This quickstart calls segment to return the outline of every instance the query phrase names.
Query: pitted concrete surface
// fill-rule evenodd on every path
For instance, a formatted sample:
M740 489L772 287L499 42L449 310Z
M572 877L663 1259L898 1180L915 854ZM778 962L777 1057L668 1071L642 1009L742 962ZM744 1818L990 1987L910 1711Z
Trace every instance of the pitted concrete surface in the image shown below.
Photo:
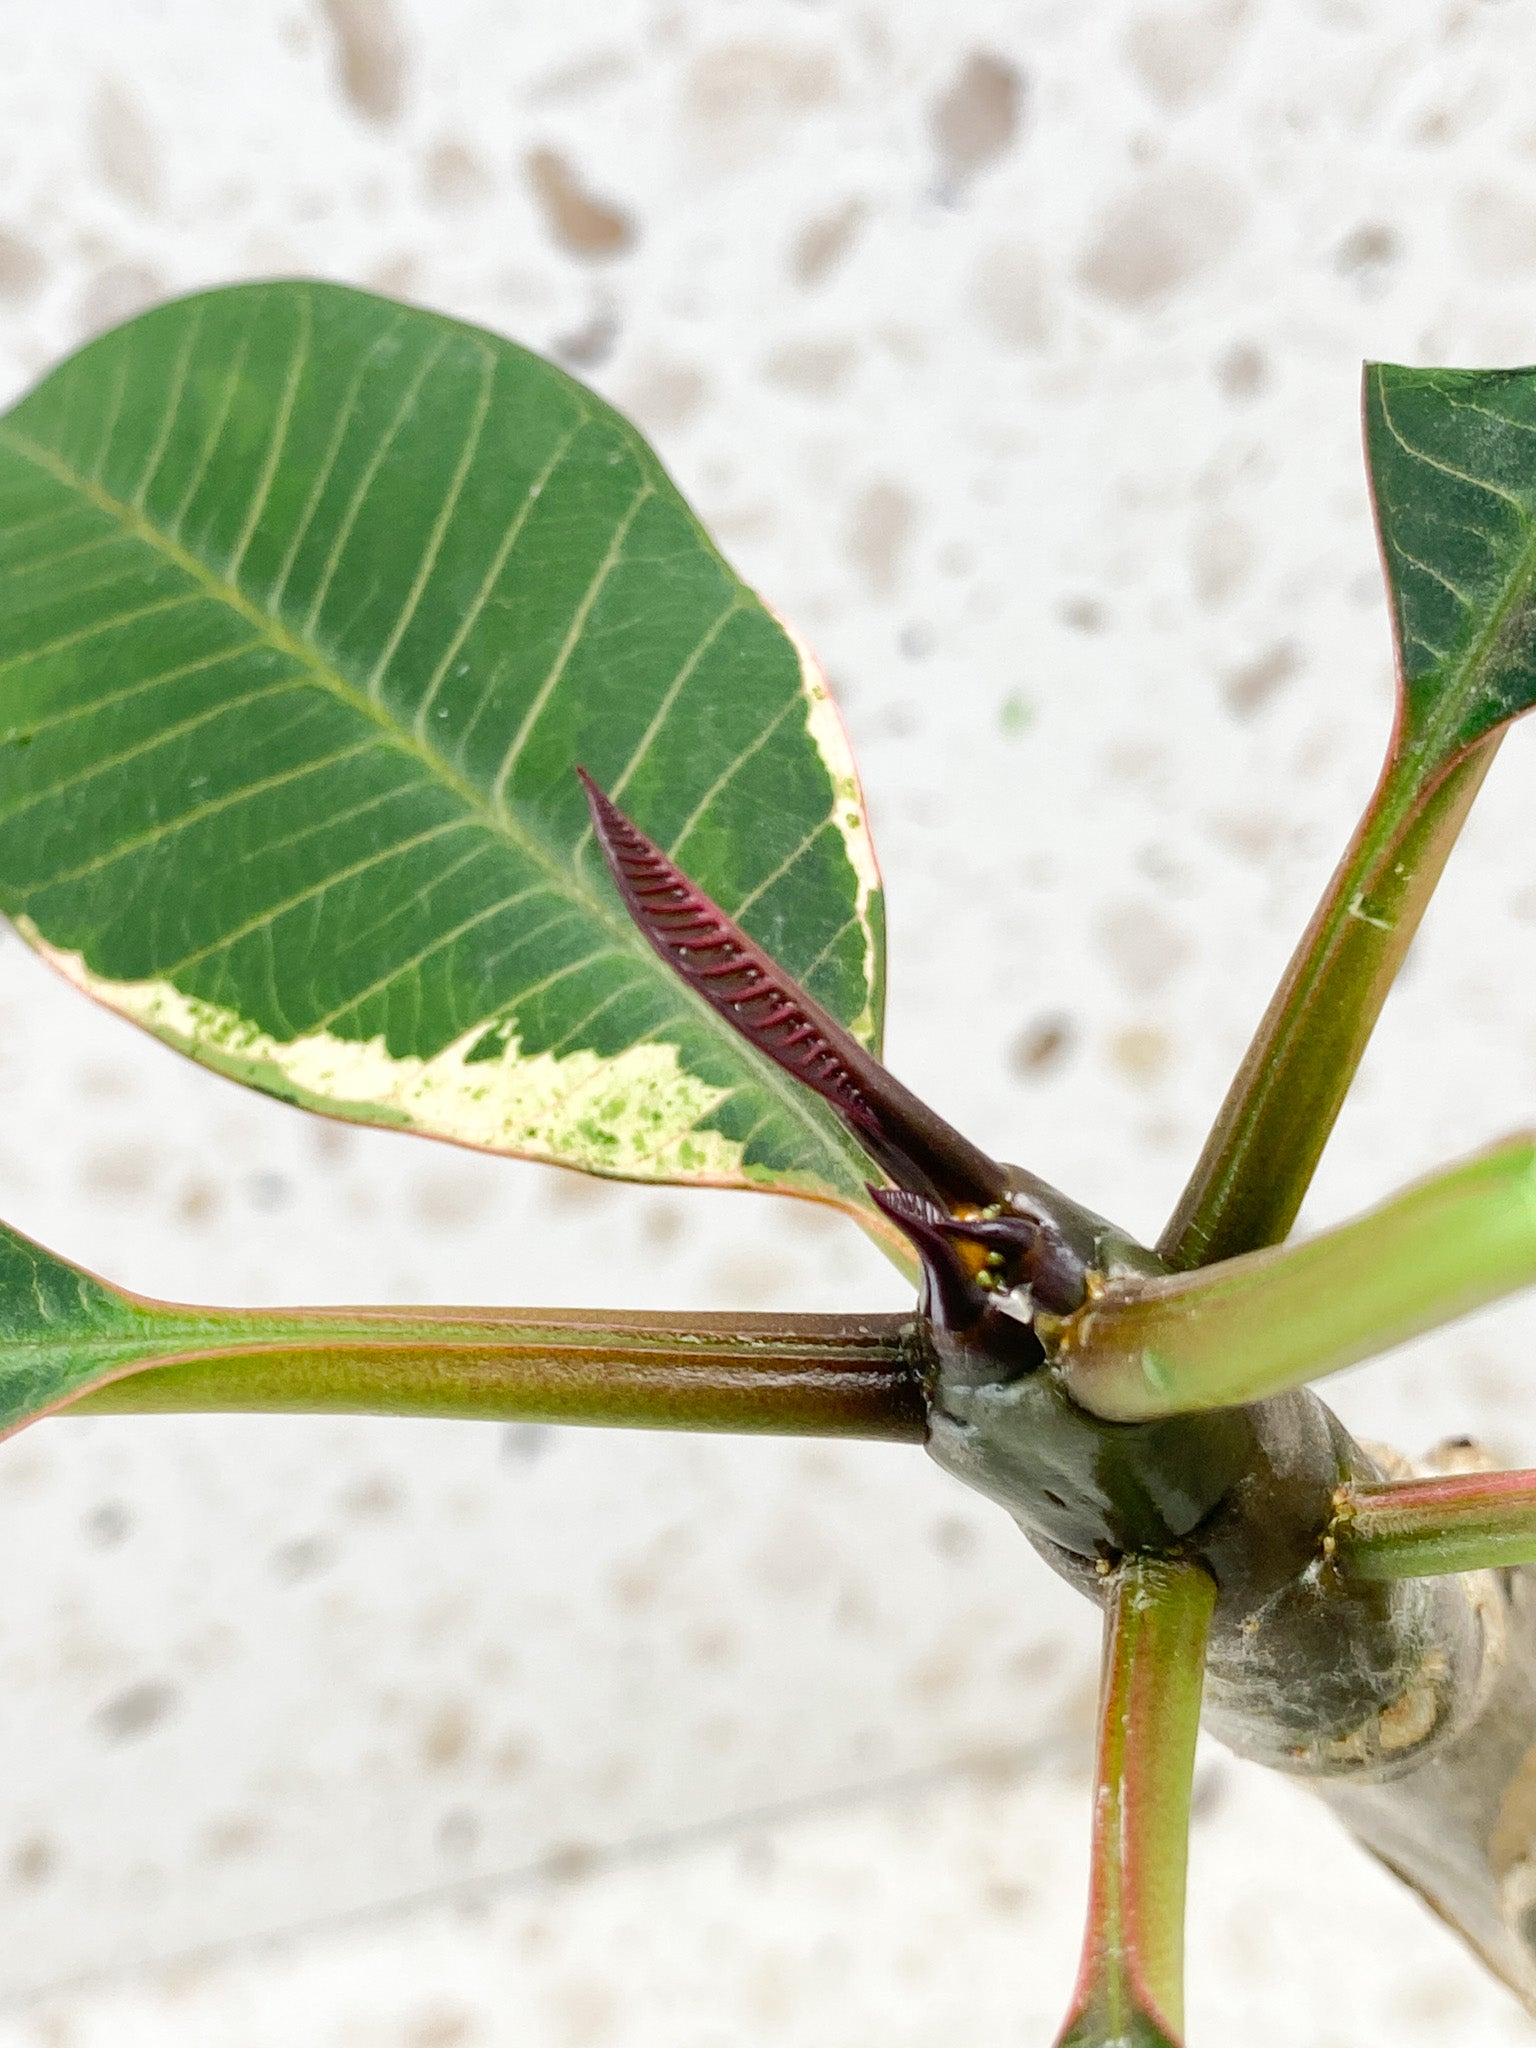
M637 417L732 558L822 653L859 752L890 897L892 1065L968 1130L1141 1233L1154 1233L1372 779L1390 714L1391 659L1357 439L1361 358L1496 364L1536 360L1536 17L1488 0L1217 0L1165 6L1071 0L619 0L556 9L472 0L253 0L238 9L58 0L9 21L0 84L0 386L12 394L86 336L164 295L250 275L319 274L413 297L548 350ZM1071 1979L1081 1899L1095 1623L991 1511L910 1452L431 1425L198 1418L50 1423L0 1452L0 1740L12 1765L0 1781L0 2048L487 2048L487 2044L1046 2042ZM903 1285L850 1225L769 1199L630 1190L309 1120L197 1071L85 1003L10 939L0 945L0 1216L128 1286L196 1300L555 1301L767 1308L899 1307ZM1279 2048L1469 2048L1533 2038L1514 2006L1297 1791L1208 1759L1192 1891L1191 2037ZM1493 774L1321 1172L1307 1221L1334 1219L1536 1112L1536 733L1516 733ZM1346 1420L1409 1449L1470 1429L1514 1462L1536 1460L1536 1308L1517 1303L1339 1383Z

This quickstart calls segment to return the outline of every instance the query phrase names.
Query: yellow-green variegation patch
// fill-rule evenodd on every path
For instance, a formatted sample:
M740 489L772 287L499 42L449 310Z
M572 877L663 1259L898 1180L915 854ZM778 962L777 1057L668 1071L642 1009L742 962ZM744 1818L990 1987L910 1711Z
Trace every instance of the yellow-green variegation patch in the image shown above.
M585 766L712 896L864 1043L878 1047L883 971L880 887L853 760L821 673L801 643L725 564L639 435L596 397L549 364L485 332L336 286L279 283L214 292L146 314L84 349L0 420L0 908L82 988L190 1055L249 1084L333 1114L626 1177L788 1188L864 1210L867 1161L827 1108L766 1063L674 980L628 923L592 844L574 766Z
M418 1131L478 1149L551 1161L620 1177L731 1185L749 1176L741 1147L704 1125L725 1094L683 1071L670 1044L637 1045L604 1059L588 1051L524 1057L515 1037L495 1041L489 1057L474 1057L486 1038L478 1026L429 1059L390 1053L381 1037L359 1042L321 1031L284 1041L257 1030L236 1012L183 994L168 982L103 982L79 958L48 946L22 917L18 926L42 955L77 987L186 1054L247 1085L332 1115Z

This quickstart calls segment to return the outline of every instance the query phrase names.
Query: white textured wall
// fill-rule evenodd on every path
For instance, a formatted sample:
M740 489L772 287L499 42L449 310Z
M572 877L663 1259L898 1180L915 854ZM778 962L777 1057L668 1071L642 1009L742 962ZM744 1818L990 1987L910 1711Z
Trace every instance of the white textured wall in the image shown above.
M237 277L310 272L410 295L552 351L638 417L740 567L819 644L848 712L890 888L892 1063L975 1135L1147 1233L1171 1202L1253 1021L1370 783L1388 717L1390 662L1358 452L1356 386L1362 356L1489 364L1536 358L1536 13L1492 0L942 0L285 0L13 0L0 11L0 384L11 393L86 335L165 294ZM912 1453L416 1424L105 1420L49 1424L0 1453L0 2048L598 2048L1046 2043L1069 1982L1080 1900L1094 1625L1009 1528ZM901 1287L850 1226L758 1198L632 1191L310 1121L198 1072L85 1005L10 940L0 946L0 1215L140 1290L207 1299L551 1300L818 1308L899 1305ZM1202 1768L1193 1901L1193 2039L1322 2048L1517 2043L1533 2032L1442 1933L1295 1793L1211 1756ZM1536 1082L1536 734L1506 748L1318 1181L1315 1222L1532 1116ZM1351 1423L1409 1446L1471 1426L1513 1458L1536 1457L1536 1316L1517 1306L1351 1379L1337 1395Z

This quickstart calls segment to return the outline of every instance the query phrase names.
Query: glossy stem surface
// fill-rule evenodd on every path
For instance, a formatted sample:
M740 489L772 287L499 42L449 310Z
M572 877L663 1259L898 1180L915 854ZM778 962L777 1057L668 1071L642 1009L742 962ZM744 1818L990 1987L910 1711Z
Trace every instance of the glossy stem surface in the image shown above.
M755 1316L503 1309L167 1310L163 1359L96 1388L59 1411L66 1414L166 1413L196 1410L369 1413L921 1441L925 1433L921 1328L912 1316Z
M1381 1484L1350 1484L1339 1490L1338 1514L1331 1531L1337 1555L1358 1576L1380 1579L1427 1576L1536 1563L1536 1470L1511 1470L1462 1474Z
M1060 1351L1062 1374L1073 1397L1106 1420L1137 1421L1255 1401L1342 1369L1536 1281L1536 1140L1523 1134L1416 1185L1369 1213L1306 1241L1236 1258L1200 1272L1112 1287L1067 1324Z
M1356 833L1291 961L1229 1090L1196 1168L1157 1248L1176 1271L1199 1267L1282 1241L1291 1227L1393 981L1503 734L1496 732L1463 754L1426 798L1420 792L1421 764L1410 750L1396 746Z
M1190 1792L1202 1694L1205 1648L1217 1589L1208 1574L1190 1562L1134 1555L1124 1561L1107 1587L1089 1906L1082 1963L1072 2009L1057 2048L1107 2048L1120 2043L1173 2048L1182 2026L1184 1918Z

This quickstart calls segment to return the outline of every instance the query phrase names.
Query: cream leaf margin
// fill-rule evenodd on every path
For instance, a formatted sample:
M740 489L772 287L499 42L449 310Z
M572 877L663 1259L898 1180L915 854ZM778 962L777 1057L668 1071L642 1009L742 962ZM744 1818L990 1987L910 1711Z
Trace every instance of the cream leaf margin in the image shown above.
M854 914L864 940L865 1009L848 1027L862 1041L879 1051L882 1021L877 1008L881 995L879 940L872 909L884 889L868 821L867 803L847 730L824 671L811 647L789 620L759 595L759 600L792 645L798 660L808 734L832 782L833 798L831 818L842 839L856 882Z
M483 1020L429 1059L389 1054L382 1035L359 1042L322 1031L279 1042L229 1008L186 995L165 980L113 981L92 973L81 955L50 946L29 918L15 921L26 941L76 988L185 1054L234 1079L263 1086L307 1108L420 1133L484 1151L547 1161L617 1178L729 1186L793 1186L798 1177L746 1166L742 1143L698 1127L729 1093L687 1073L673 1045L654 1040L606 1058L588 1050L523 1057L514 1035L496 1056L471 1061L467 1055L485 1038Z

